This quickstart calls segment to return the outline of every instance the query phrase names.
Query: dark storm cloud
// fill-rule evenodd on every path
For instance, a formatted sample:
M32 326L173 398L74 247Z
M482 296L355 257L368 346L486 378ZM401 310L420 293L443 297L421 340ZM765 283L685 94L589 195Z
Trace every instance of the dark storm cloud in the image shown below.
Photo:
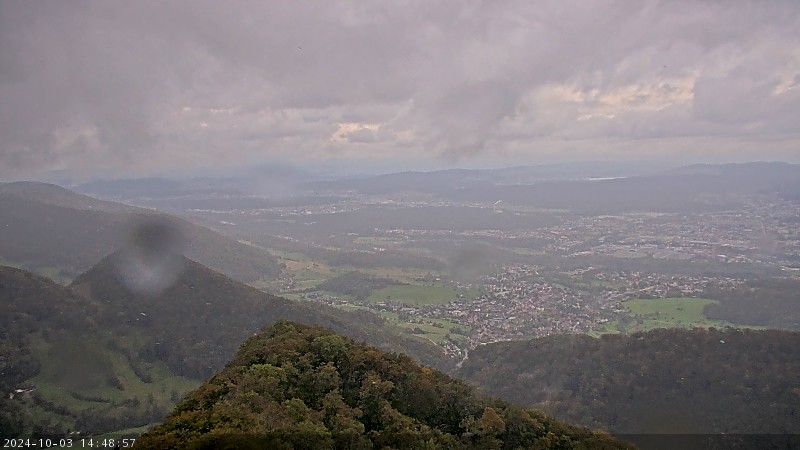
M800 111L800 6L795 2L694 1L650 2L513 2L181 2L51 2L7 1L0 3L0 175L63 169L73 172L137 173L272 160L303 162L327 159L419 159L476 155L521 160L673 156L695 157L703 152L758 158L766 154L797 160Z

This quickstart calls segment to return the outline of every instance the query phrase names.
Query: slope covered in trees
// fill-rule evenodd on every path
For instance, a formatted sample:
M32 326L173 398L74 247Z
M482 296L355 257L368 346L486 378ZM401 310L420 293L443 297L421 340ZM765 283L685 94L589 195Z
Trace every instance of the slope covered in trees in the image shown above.
M326 326L352 338L395 351L405 351L429 365L447 364L441 351L433 344L407 336L369 312L348 312L321 305L315 308L267 294L226 277L184 257L177 257L169 284L159 291L138 291L128 284L120 267L125 258L121 251L106 258L66 287L23 270L0 266L0 385L4 397L18 389L25 391L3 407L3 411L16 410L34 414L36 421L21 423L17 413L3 414L0 420L4 427L17 427L19 432L2 435L56 434L69 430L97 433L142 426L162 418L183 393L223 367L245 339L266 325L285 319Z
M180 377L170 374L161 364L138 361L132 358L130 342L110 332L102 321L105 307L45 278L18 269L0 266L0 387L3 399L0 411L0 435L10 437L63 435L67 430L90 430L101 432L151 422L162 417L180 395L189 388Z
M733 323L745 323L763 327L796 330L800 330L800 287L800 280L789 278L750 279L747 283L726 289L715 288L709 289L703 295L707 297L718 301L706 307L705 314L711 319L723 320Z
M385 353L322 329L289 322L280 322L248 340L226 368L186 397L166 421L137 440L138 448L366 448L624 448L622 444L607 436L557 422L539 413L478 396L472 388L437 371L421 367L404 355Z
M522 404L541 408L560 419L589 426L598 426L616 433L800 433L800 333L774 331L696 329L692 330L662 329L631 335L605 335L599 338L580 335L551 336L529 341L492 343L478 348L471 353L459 373L461 377L482 387L487 393Z
M184 257L178 258L175 269L175 277L164 290L156 293L142 292L132 288L121 274L124 263L124 253L115 253L76 279L72 285L73 289L108 306L106 314L100 320L114 328L116 334L144 333L146 337L141 347L141 356L147 359L164 360L176 373L196 379L203 379L220 370L246 338L266 325L282 319L324 326L343 334L388 349L407 352L425 364L435 366L443 364L443 354L440 349L421 340L407 337L380 318L367 312L349 312L322 305L312 306L271 295L236 281Z

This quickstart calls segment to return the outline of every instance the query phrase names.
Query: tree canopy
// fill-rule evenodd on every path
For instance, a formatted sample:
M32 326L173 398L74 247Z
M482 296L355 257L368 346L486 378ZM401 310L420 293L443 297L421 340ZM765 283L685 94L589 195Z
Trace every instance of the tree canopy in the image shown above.
M626 448L608 435L560 423L536 411L520 408L478 395L473 388L438 371L419 366L407 356L383 352L320 328L282 321L249 339L225 369L186 397L166 421L141 437L136 443L139 448L256 448L263 445L284 448Z

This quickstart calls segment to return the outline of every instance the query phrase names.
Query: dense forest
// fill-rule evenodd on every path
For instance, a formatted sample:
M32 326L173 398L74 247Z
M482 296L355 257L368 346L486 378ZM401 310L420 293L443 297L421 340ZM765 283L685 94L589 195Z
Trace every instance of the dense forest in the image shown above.
M692 330L661 329L632 335L607 335L597 338L581 335L550 336L529 341L492 343L475 349L458 373L461 377L482 387L487 393L525 405L542 408L559 419L594 427L602 427L616 433L799 433L800 427L800 333L773 331L696 329Z
M404 355L388 354L317 327L309 327L289 322L280 322L248 340L226 368L185 398L166 421L137 440L138 448L339 448L343 449L364 448L625 448L623 444L606 435L559 423L535 411L523 409L477 395L474 389L437 371L422 367Z
M800 280L785 278L750 279L746 284L727 289L709 289L703 296L714 299L719 302L707 306L705 311L707 318L723 320L733 323L744 323L771 328L780 328L794 330L800 330Z

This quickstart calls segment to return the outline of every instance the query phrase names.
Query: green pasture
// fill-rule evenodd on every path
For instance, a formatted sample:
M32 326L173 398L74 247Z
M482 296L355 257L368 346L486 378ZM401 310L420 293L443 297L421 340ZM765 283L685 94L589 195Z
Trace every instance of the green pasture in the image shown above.
M664 298L662 299L632 299L623 303L627 311L624 317L608 323L599 329L596 334L613 333L630 333L661 328L704 328L715 327L720 328L732 325L726 322L708 319L705 315L704 311L707 305L716 303L715 300L696 298Z
M400 303L417 306L429 305L444 304L459 298L459 295L463 295L470 299L474 298L480 293L475 289L473 289L461 292L449 286L434 285L394 285L373 291L368 300L373 303L382 302Z

